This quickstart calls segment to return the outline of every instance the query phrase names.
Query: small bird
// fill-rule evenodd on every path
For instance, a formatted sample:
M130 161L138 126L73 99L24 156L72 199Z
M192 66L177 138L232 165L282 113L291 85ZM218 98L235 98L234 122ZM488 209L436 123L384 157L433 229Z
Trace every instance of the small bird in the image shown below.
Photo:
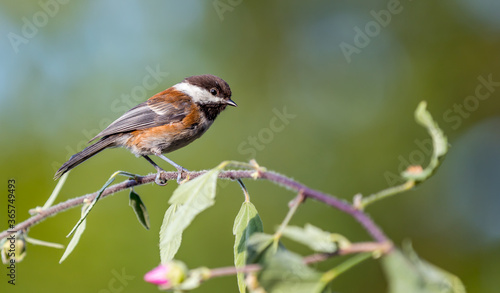
M216 76L208 74L188 77L181 82L153 96L146 101L132 108L112 123L90 141L99 140L73 156L56 171L54 179L57 179L67 172L106 148L125 147L138 157L142 156L158 170L155 182L160 185L167 184L159 180L162 170L148 155L155 155L166 161L176 168L179 173L177 179L179 183L182 174L186 169L164 156L163 153L169 153L185 146L201 136L212 124L216 118L228 105L236 107L237 105L231 98L232 93L228 84L222 79Z

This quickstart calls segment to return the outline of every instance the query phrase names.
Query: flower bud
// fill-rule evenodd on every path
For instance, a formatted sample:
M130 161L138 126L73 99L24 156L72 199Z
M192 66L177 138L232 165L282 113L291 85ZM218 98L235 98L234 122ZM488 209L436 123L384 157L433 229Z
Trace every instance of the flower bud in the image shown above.
M26 244L23 236L19 233L15 233L6 238L4 238L0 252L2 261L4 264L8 263L12 258L17 262L22 261L26 254Z
M171 261L165 264L162 264L150 271L144 276L144 280L151 283L161 286L165 288L171 288L177 286L183 282L186 277L187 272L187 268L183 262L177 261Z

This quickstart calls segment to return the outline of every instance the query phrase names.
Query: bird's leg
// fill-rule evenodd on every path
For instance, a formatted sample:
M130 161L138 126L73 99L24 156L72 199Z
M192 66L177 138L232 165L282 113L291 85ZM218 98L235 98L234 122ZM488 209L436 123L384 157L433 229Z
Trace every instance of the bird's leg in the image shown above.
M190 171L177 164L171 160L160 153L161 154L154 154L157 156L162 159L166 161L177 169L178 173L177 179L177 183L181 183L182 172L188 172ZM185 179L187 180L190 178L188 177Z
M142 156L150 163L154 166L157 171L157 176L156 174L155 182L157 185L164 186L167 184L167 180L163 181L161 179L161 172L166 172L161 168L153 161L147 156L145 155Z

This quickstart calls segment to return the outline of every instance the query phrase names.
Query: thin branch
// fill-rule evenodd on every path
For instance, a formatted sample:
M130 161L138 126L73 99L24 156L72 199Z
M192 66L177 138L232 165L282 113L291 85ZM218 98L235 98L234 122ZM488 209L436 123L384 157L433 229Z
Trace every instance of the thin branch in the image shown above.
M379 252L383 253L389 250L393 246L388 242L384 243L372 242L361 242L359 243L354 243L344 249L340 249L333 253L323 253L310 255L303 258L303 263L309 265L314 263L321 262L333 257L338 256L358 253L375 252ZM259 271L263 268L258 264L250 264L243 267L237 268L233 266L210 269L210 278L234 275L238 273L250 273Z
M359 205L359 209L363 209L367 206L377 201L396 194L412 189L416 184L415 180L411 179L410 179L403 184L388 188L376 193L362 199Z
M341 274L353 267L366 260L372 257L373 257L372 253L365 252L365 253L358 254L348 259L337 266L329 270L324 273L321 279L325 284L328 284Z
M300 205L304 202L305 197L303 193L299 192L295 199L289 204L290 208L289 211L286 216L279 228L274 235L274 241L277 242L279 241L283 233L283 232L289 223L291 219Z
M372 220L368 215L354 207L346 201L310 188L292 179L280 174L268 171L242 170L229 170L220 172L219 178L236 180L237 179L265 179L287 188L303 194L305 198L311 198L322 202L348 214L355 218L377 242L384 243L389 242L389 240L378 226ZM92 193L68 200L46 209L37 209L33 210L34 216L18 224L12 229L4 231L0 233L0 240L17 231L26 231L32 226L37 224L45 219L58 213L83 204L85 200L92 201L98 193ZM120 191L136 186L154 182L156 174L151 174L144 176L138 176L134 179L127 180L109 187L101 194L101 199ZM183 172L183 179L187 176L192 179L204 174L207 171ZM178 172L164 172L161 179L170 180L176 180Z
M285 176L271 172L264 172L260 174L259 178L267 179L281 185L298 191L302 190L304 195L307 198L312 198L322 202L353 216L367 231L377 242L385 242L389 241L387 237L382 231L371 219L368 215L363 212L358 210L347 202L332 196L310 188Z
M345 248L339 249L338 251L331 253L320 253L307 256L303 258L304 263L309 264L324 261L334 256L341 255L345 255L357 253L368 252L379 252L382 254L389 252L393 247L392 243L390 242L381 243L377 242L362 242L358 243L354 243L349 246Z
M250 273L259 271L263 268L258 264L250 264L243 267L235 268L237 267L232 266L210 269L210 278L228 276L235 275L238 273Z

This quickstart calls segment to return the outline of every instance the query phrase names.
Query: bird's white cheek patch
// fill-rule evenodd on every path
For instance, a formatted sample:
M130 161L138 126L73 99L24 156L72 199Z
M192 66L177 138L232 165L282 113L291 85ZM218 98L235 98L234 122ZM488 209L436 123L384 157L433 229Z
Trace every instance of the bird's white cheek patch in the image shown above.
M224 101L224 100L218 97L214 96L208 91L204 89L194 85L184 82L180 83L179 83L174 86L175 89L184 93L192 97L194 102L197 103L205 104L212 103L220 103Z

